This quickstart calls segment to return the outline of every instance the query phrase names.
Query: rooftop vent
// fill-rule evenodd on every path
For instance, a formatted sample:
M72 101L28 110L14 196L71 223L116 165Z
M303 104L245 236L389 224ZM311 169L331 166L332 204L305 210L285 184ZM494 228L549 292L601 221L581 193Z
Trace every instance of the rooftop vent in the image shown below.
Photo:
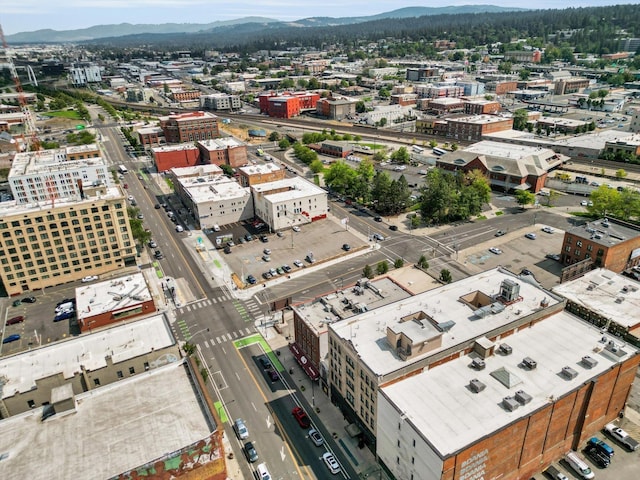
M472 364L471 362L471 367L477 370L482 370L486 367L486 363L481 359L473 359Z
M622 297L617 297L615 301L615 303L620 304L624 301L624 298Z
M517 392L516 390L515 398L520 404L525 405L531 402L532 398L533 397L522 390L518 390Z
M516 301L519 297L519 289L520 285L514 281L506 279L502 281L500 288L500 297L504 298L508 302L512 302Z
M566 367L563 367L561 373L566 379L570 380L576 378L578 374L578 372L572 368L568 366L564 366Z
M482 391L486 388L486 385L477 379L472 379L469 384L469 389L474 393L478 393Z
M512 412L516 410L520 405L517 400L513 397L504 397L502 403L503 407L508 411Z
M512 347L509 345L505 343L504 343L499 346L499 351L504 355L510 355L512 352Z
M590 369L596 366L598 362L593 358L589 356L583 356L581 360L581 364L586 368Z
M529 357L525 357L522 362L524 366L530 370L536 369L537 366L537 362Z

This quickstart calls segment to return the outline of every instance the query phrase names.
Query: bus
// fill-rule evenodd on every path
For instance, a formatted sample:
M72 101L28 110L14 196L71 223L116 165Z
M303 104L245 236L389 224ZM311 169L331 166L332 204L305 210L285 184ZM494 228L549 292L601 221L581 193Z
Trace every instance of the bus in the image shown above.
M447 152L446 150L436 147L433 148L433 153L436 155L440 156L446 154Z
M123 165L119 165L118 167L118 171L119 173L124 175L124 174L128 173L128 169Z
M425 149L416 145L414 145L413 144L412 149L415 153L422 153L424 150Z

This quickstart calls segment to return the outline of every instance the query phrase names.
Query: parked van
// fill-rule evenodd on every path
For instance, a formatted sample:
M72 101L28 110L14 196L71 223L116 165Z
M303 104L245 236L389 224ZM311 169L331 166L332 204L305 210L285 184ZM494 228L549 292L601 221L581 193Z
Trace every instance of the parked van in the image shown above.
M593 472L583 459L575 452L569 452L565 457L565 459L570 466L575 471L583 478L587 480L592 479L596 476Z

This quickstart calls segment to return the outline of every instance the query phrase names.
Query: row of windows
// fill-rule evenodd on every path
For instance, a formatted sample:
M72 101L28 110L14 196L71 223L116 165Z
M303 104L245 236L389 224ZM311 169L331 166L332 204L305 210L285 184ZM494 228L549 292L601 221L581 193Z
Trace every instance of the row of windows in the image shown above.
M89 214L89 209L81 209L79 212L72 210L68 212L60 212L56 214L47 214L46 216L42 216L31 218L25 218L21 220L13 220L10 222L0 222L0 229L7 229L11 224L11 227L19 227L22 225L30 225L34 223L38 223L51 222L56 220L56 217L59 220L76 217L80 214L82 216L88 216ZM108 212L110 209L110 205L104 205L99 208L97 207L91 207L90 212L93 213ZM115 209L120 210L122 209L122 204L118 203L114 205ZM100 217L94 217L94 219L100 219ZM119 216L121 216L122 212L119 212Z

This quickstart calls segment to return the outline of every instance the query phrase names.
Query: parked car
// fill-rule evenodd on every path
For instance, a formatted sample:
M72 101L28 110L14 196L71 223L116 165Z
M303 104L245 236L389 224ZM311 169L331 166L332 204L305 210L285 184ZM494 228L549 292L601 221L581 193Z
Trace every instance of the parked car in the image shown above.
M246 442L244 445L244 451L248 461L252 463L258 460L258 455L252 442Z
M6 325L12 325L24 322L25 318L24 316L16 316L7 320Z
M560 256L559 254L547 254L546 257L547 258L554 260L559 261L561 257Z
M324 440L320 433L315 429L313 428L308 431L309 437L316 446L321 446L324 444Z
M261 234L260 239L263 243L268 243L268 241L269 241L267 236L266 235L262 235Z
M311 422L305 411L300 407L296 407L292 410L292 414L301 427L306 429L310 427L311 423Z
M272 368L268 369L267 368L266 372L272 383L274 383L279 380L279 376L276 371Z
M144 215L142 213L138 213L137 216L137 218L141 220L144 219Z
M21 299L17 299L12 302L12 306L15 307L20 306L22 304L22 300Z
M281 267L282 269L285 273L289 273L292 269L289 265L286 264Z
M20 334L13 334L4 338L2 342L3 344L7 344L12 342L20 340L21 337Z
M248 240L248 242L253 240L253 236L251 234L247 233L244 237L247 242Z
M525 237L529 239L534 240L537 238L535 233L530 233L532 232L525 234Z
M54 318L54 322L57 322L69 319L73 317L74 315L74 311L72 310L66 310L57 314Z
M262 259L264 262L269 262L271 260L269 255L264 255L263 254Z
M92 282L93 281L98 280L99 277L96 275L89 275L91 276L86 276L82 278L81 282L84 283Z
M267 279L267 280L272 278L272 276L270 272L269 271L262 273L263 278Z
M498 255L502 254L502 250L496 247L493 247L489 248L489 251L494 254Z
M342 249L345 251L349 251L351 248L349 244L345 243L344 245L343 243Z
M22 299L22 302L29 303L36 303L37 300L36 299L34 296L29 296Z
M522 275L527 275L534 276L533 272L528 269L524 268L523 268L520 273Z
M184 230L184 229L181 225L177 225L175 228L176 232L183 232Z
M159 204L155 204L154 207L156 209L160 209L161 207L161 205Z
M259 361L261 365L264 370L267 370L273 367L270 361L267 356L261 356L259 359Z
M156 242L152 240L150 240L148 244L150 248L157 248L157 246L158 246Z
M271 250L269 248L265 248L263 251L263 254L268 255L272 254L271 253Z
M335 475L341 472L341 469L339 464L332 453L326 451L322 456L323 461L331 473Z
M597 449L594 445L588 444L582 452L596 465L601 468L605 468L609 466L611 462L611 458L602 452Z
M299 226L294 226L293 225L292 230L296 232L300 232L300 230L301 230Z
M234 429L236 433L236 434L240 440L243 440L249 437L249 433L247 428L244 422L241 418L239 418L234 421Z
M304 266L304 265L301 261L296 259L296 260L293 261L293 263L296 267L300 268Z
M247 278L247 282L252 285L256 284L257 283L257 279L252 275L248 275Z
M554 233L554 229L552 227L546 226L542 228L542 230L543 232L551 234Z

